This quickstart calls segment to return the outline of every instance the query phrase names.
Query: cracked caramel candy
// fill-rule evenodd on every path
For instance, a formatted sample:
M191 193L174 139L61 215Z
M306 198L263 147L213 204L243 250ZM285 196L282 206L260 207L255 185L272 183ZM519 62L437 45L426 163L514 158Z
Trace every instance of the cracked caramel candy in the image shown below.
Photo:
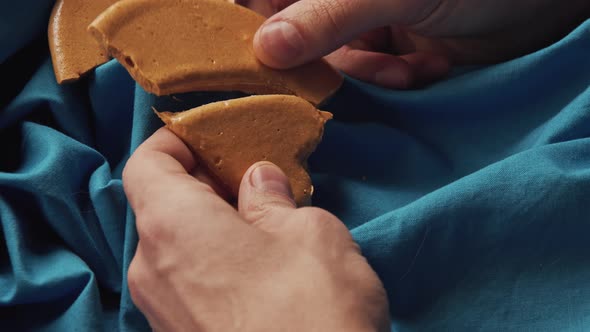
M134 79L147 91L157 95L165 95L195 91L240 91L251 94L289 94L301 97L316 105L320 104L337 90L342 83L343 77L322 59L289 70L275 70L265 66L257 60L252 47L253 37L258 28L264 21L264 17L246 8L227 1L211 0L121 0L110 7L90 24L89 31L103 47L123 65Z
M110 60L106 50L87 32L88 25L101 13L118 0L56 0L50 19L48 29L48 38L51 56L56 80L60 84L76 81L83 75L97 66Z
M313 188L307 169L307 159L321 141L325 122L332 118L332 114L318 110L310 103L296 96L284 95L264 95L247 97L212 103L179 113L162 112L157 114L166 123L166 127L183 140L195 154L210 173L236 198L241 180L247 169L256 162L266 160L278 165L289 178L297 206L310 205Z

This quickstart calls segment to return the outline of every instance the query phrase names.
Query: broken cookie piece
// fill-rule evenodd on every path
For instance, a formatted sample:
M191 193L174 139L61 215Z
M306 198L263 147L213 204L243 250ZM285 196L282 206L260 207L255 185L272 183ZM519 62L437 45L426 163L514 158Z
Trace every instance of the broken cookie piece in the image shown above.
M256 162L266 160L278 165L289 178L297 206L310 205L313 188L310 177L307 172L307 160L321 140L325 122L332 118L332 114L317 110L312 104L298 97L286 95L263 95L246 97L213 103L178 113L161 112L157 115L166 123L166 127L182 139L200 159L212 175L225 186L232 195L237 196L241 180L247 169Z
M107 62L110 58L105 50L87 31L88 25L102 12L118 0L56 0L50 19L48 29L48 40L56 79L59 84L75 81L98 65Z
M341 86L343 77L322 59L290 70L274 70L261 64L257 59L252 48L253 36L266 18L250 10L227 1L211 0L121 0L102 13L88 28L89 32L125 67L133 78L147 91L157 95L164 95L195 91L239 91L255 94L291 94L299 96L317 105L330 96Z

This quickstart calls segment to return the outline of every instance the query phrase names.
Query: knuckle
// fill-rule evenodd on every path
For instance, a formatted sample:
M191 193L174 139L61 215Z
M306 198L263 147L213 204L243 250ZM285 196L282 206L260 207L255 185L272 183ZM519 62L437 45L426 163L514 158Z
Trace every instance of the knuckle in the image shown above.
M123 169L122 174L122 178L124 182L126 178L127 179L128 179L130 174L131 174L133 168L134 168L136 157L137 159L137 149L136 152L131 155L127 161Z
M142 164L140 160L142 152L140 151L141 147L129 158L122 171L122 185L129 205L135 210L143 210L146 206L146 202L143 193L145 192L147 185L144 181L142 181L138 175L138 170L140 169Z
M307 248L321 252L324 257L334 257L338 258L342 257L343 252L352 252L357 254L361 251L359 247L354 247L355 243L352 238L352 236L348 229L342 221L334 215L327 211L319 208L310 207L308 208L301 208L299 212L302 225L298 237Z
M139 264L136 257L131 262L127 274L127 283L130 294L135 304L139 306L143 305L143 299L142 290L147 288L145 287L146 281L145 277L147 274L144 270L140 263Z
M125 192L128 194L130 193L130 181L132 181L132 177L131 174L133 174L134 162L134 156L132 155L126 163L123 169L121 178L122 180L123 187Z
M140 213L136 214L136 227L138 235L142 242L144 244L150 247L156 246L161 243L171 242L172 234L171 230L166 226L167 224L166 220L167 216L162 216L162 212L148 211L145 210Z
M247 219L256 221L257 220L261 220L267 218L273 214L277 209L284 208L293 208L293 203L286 201L284 197L275 196L271 194L268 195L264 195L264 197L259 197L259 199L253 199L249 201L245 204L244 209L248 217Z
M303 207L299 209L299 213L301 214L304 219L311 221L329 221L337 217L334 216L334 215L327 211L326 210L315 207Z
M131 155L125 164L122 172L122 176L123 182L132 178L133 178L133 174L137 172L137 169L141 168L143 164L141 159L144 159L145 152L145 148L140 145Z
M249 220L257 221L262 220L266 218L270 215L272 210L271 205L267 203L256 201L251 201L253 202L248 202L245 208L247 215Z
M333 227L338 227L339 221L334 215L327 211L316 207L306 207L298 209L298 211L307 231L314 233L320 234L325 232L327 230L335 228Z
M300 214L307 219L316 221L317 220L331 219L335 217L332 214L325 210L320 208L314 207L303 207L298 210Z
M142 279L141 278L142 274L139 271L138 263L137 263L136 259L133 259L130 264L128 269L127 276L128 288L129 286L130 291L134 292L139 288L142 283Z

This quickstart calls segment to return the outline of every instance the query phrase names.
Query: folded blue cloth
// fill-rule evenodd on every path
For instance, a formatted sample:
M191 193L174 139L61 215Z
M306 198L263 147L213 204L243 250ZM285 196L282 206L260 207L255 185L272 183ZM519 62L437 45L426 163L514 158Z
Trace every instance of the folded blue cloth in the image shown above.
M574 331L590 329L590 75L590 19L562 40L538 52L505 63L463 71L442 82L417 91L389 91L348 79L339 93L325 107L336 116L326 127L324 140L309 161L315 186L314 204L333 212L346 223L388 291L395 331ZM0 325L2 331L148 331L148 323L132 303L126 285L126 270L137 242L133 215L127 204L120 181L122 169L131 152L161 124L149 107L162 102L139 88L120 65L113 60L75 84L60 86L55 83L45 35L52 0L7 2L0 13L0 73L5 81L0 95ZM225 95L203 93L193 95L195 106Z

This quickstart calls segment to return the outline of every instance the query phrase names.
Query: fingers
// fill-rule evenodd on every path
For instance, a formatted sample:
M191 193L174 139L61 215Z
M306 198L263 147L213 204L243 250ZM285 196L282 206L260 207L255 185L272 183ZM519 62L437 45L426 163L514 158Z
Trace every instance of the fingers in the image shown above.
M411 67L407 62L400 58L388 54L362 50L352 48L348 46L345 46L328 56L327 59L332 65L340 69L350 76L360 80L389 88L400 89L405 89L410 87L414 82L415 77Z
M411 23L419 21L425 14L434 1L430 0L404 1L398 0L302 0L294 3L269 19L260 28L254 38L254 49L257 56L266 65L277 68L289 68L326 55L363 33L372 29L394 23Z
M306 207L297 209L289 183L289 180L280 168L269 162L260 162L251 166L244 175L240 188L239 199L239 214L252 225L265 232L277 235L281 238L295 240L301 245L305 244L309 247L325 248L325 239L338 239L333 241L337 246L350 245L352 239L347 229L339 219L327 211L316 207Z
M187 227L199 227L203 234L209 235L236 227L235 222L239 217L234 209L215 193L210 186L195 179L189 173L195 166L195 160L191 152L181 140L167 129L160 129L140 146L130 158L123 171L123 186L129 202L137 217L137 227L140 238L149 237L155 242L170 240L172 236L176 236L175 230ZM168 223L174 223L174 227L169 227Z
M445 56L433 53L419 52L409 54L400 56L403 59L410 65L414 72L415 82L415 86L431 83L441 79L449 73L451 68L450 60Z
M429 83L441 78L449 72L450 66L445 57L427 53L414 53L402 56L397 56L389 54L351 48L350 46L344 46L325 58L330 62L330 63L352 77L366 82L393 89L406 89Z
M385 3L385 0L374 1L352 0L301 0L293 4L271 18L260 28L254 38L254 45L255 53L262 62L272 67L281 68L292 67L322 56L330 52L349 41L359 34L370 29L373 24L374 15L379 13L371 6Z
M238 206L241 215L249 222L263 228L266 221L272 219L276 222L281 220L280 216L294 211L296 207L290 185L289 180L279 167L269 162L260 162L251 166L245 174L242 180L239 193Z
M145 141L134 153L129 159L123 171L123 183L125 192L132 208L137 211L149 206L160 196L165 196L167 191L177 184L186 182L196 165L196 161L188 148L180 139L167 129L162 128ZM197 182L193 180L188 182Z

